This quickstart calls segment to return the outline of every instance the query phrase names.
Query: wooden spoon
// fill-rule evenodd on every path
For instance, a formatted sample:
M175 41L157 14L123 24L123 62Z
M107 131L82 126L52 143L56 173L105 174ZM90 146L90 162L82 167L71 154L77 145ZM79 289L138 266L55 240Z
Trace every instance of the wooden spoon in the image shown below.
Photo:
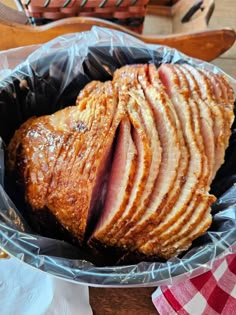
M166 45L175 48L192 57L198 58L207 61L213 60L226 51L234 44L236 37L235 31L231 29L207 30L192 33L176 34L161 36L162 35L150 36L140 35L126 29L126 28L110 22L100 19L85 17L71 17L44 25L35 27L30 25L24 25L8 22L0 22L0 35L1 33L0 49L4 50L17 47L35 44L42 44L58 36L69 33L81 32L90 30L94 26L104 27L121 31L129 34L141 40L146 43Z

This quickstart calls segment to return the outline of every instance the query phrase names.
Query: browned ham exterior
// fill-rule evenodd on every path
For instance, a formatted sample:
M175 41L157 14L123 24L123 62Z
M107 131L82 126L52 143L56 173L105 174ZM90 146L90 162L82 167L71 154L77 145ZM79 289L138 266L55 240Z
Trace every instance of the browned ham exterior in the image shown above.
M225 151L228 145L233 119L233 105L235 97L226 77L185 64L178 65L164 64L157 68L153 65L140 65L123 66L114 73L113 80L104 83L96 81L89 83L80 93L76 101L76 106L66 108L52 115L29 119L17 130L8 147L8 170L15 171L18 182L25 190L25 200L32 212L37 213L44 209L50 211L58 221L79 243L100 249L111 248L118 250L121 255L131 252L140 254L146 257L162 257L167 259L177 255L190 247L193 240L204 233L211 224L211 205L217 199L209 193L211 183L224 160Z
M52 115L36 118L28 127L25 137L18 137L20 142L15 164L24 162L24 168L22 168L25 187L25 196L33 211L38 211L47 208L54 214L57 220L82 243L84 237L87 223L90 216L90 209L93 209L93 216L103 205L106 191L105 186L108 179L108 172L107 167L110 162L111 149L115 132L124 114L124 110L117 105L117 96L111 82L107 82L94 91L86 101L82 100L78 106L66 108Z

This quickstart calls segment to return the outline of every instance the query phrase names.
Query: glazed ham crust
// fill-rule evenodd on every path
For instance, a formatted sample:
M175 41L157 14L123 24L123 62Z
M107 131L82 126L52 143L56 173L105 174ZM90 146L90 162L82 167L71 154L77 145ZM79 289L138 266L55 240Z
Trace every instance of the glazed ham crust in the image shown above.
M29 119L15 133L8 147L8 169L15 172L19 183L24 189L26 202L35 214L47 208L60 223L79 243L100 248L117 248L123 253L132 252L151 257L162 257L167 259L177 255L191 246L193 240L204 233L211 224L211 204L217 199L209 193L211 183L223 161L231 132L230 128L234 117L233 113L234 93L228 82L226 77L185 64L178 65L164 64L157 68L152 64L123 66L114 73L113 80L103 83L96 81L91 82L81 91L74 106L65 108L52 115Z

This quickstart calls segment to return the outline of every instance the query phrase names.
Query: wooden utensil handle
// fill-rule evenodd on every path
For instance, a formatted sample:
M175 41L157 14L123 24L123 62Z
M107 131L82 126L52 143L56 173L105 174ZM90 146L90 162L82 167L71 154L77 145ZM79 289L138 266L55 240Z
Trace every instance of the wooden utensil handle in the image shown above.
M236 36L235 31L230 29L216 30L210 30L198 32L191 34L177 34L165 36L149 36L139 35L120 26L113 23L98 19L92 18L72 17L61 20L42 26L34 27L30 25L22 25L14 23L10 23L4 22L0 23L0 32L1 36L0 47L1 50L35 44L42 44L58 36L70 33L86 31L90 30L94 25L122 31L127 33L145 42L145 43L166 45L175 48L188 55L197 58L207 61L213 60L232 46L235 41Z
M206 61L211 61L215 59L232 47L236 39L236 34L234 30L225 28L227 29L214 30L210 30L188 34L172 35L162 38L158 37L158 44L166 45L177 49L182 52L191 57L199 59Z

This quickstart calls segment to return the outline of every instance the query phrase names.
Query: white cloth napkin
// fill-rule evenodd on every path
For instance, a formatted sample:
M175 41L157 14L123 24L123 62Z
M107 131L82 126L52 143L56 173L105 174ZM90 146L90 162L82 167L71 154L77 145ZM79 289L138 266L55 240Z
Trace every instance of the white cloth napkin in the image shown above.
M9 259L0 259L0 314L5 315L59 315L92 315L92 311L89 302L89 292L87 286L77 284L62 280L35 269L20 261L15 258L11 258Z

